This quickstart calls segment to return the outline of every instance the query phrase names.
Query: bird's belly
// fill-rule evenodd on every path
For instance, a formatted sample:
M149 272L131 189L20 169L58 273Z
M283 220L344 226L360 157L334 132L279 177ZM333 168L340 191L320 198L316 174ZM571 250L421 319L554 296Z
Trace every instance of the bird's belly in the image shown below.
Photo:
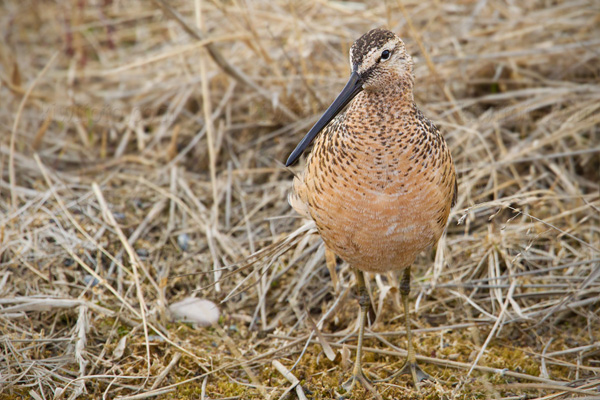
M359 186L354 188L342 187L344 182L339 180L320 185L328 188L310 199L309 206L311 215L315 222L324 241L330 249L351 265L364 271L379 272L402 269L413 263L415 258L420 252L436 242L444 229L445 221L441 224L437 222L439 207L435 204L437 189L428 184L412 185L406 181L391 188L372 186L367 188Z

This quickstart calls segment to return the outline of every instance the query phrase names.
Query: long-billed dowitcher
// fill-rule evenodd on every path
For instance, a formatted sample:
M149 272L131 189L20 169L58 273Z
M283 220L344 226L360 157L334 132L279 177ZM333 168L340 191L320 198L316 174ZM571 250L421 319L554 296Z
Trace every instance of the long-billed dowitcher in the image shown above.
M365 323L369 302L363 271L381 273L393 270L404 270L400 288L404 309L407 338L407 358L399 373L409 373L415 383L428 377L417 365L412 340L408 308L411 265L421 251L437 243L445 228L451 208L456 201L457 189L455 170L448 146L436 126L423 115L414 102L413 91L414 81L412 60L400 38L388 30L374 29L360 37L352 46L350 52L351 76L345 87L288 158L286 166L293 164L314 139L315 144L308 158L305 170L294 179L294 189L289 198L293 208L303 215L314 220L327 249L338 255L352 267L356 274L360 308L357 352L352 378L343 386L350 391L357 381L372 389L362 370L361 357ZM347 111L340 113L349 102Z

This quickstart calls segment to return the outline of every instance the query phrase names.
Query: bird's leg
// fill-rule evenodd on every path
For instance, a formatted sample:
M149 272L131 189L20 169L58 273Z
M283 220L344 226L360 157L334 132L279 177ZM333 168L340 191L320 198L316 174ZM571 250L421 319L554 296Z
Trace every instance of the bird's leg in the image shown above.
M369 295L366 286L363 272L355 268L355 272L357 279L357 288L360 306L359 317L359 329L356 359L353 369L352 376L349 380L342 384L342 386L347 392L351 392L357 381L368 390L375 394L378 399L380 397L364 374L362 368L362 349L366 319L367 314L370 301Z
M411 267L409 266L404 271L400 286L400 290L405 314L405 325L407 337L407 357L401 369L383 381L391 380L400 375L407 374L411 375L415 386L421 381L430 379L429 375L424 372L417 364L416 360L416 356L413 345L409 314L409 300L411 271Z
M339 292L339 281L336 270L336 257L335 253L326 246L325 248L326 264L329 271L335 294Z

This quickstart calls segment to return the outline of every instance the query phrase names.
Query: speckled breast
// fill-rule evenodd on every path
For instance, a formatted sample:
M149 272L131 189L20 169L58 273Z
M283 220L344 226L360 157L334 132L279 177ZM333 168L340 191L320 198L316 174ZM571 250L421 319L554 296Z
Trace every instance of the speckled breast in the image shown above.
M375 115L376 125L353 119L351 112L335 120L327 131L318 138L309 159L301 187L295 188L304 199L326 245L351 265L365 271L380 272L405 268L410 265L421 251L437 242L446 225L455 189L455 172L449 151L443 138L432 124L415 109L413 114L409 113L402 117L408 121L399 121L397 116Z

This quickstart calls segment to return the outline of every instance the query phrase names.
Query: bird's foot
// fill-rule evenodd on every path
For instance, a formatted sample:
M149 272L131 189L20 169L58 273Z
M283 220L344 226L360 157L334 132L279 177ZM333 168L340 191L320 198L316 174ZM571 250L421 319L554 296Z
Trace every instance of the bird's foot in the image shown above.
M408 362L408 360L400 370L398 374L399 375L407 374L412 376L413 383L415 386L419 383L426 380L432 380L432 378L420 368L416 362Z
M376 381L377 382L387 382L392 380L401 375L407 374L411 376L415 387L421 382L427 380L432 380L432 378L419 367L416 361L410 362L406 360L403 366L398 371L387 378Z
M367 390L373 394L378 400L382 400L382 398L379 394L374 387L372 383L363 373L362 369L354 370L352 377L348 380L342 384L342 388L346 391L347 394L350 394L354 388L357 384L357 383L363 386Z

